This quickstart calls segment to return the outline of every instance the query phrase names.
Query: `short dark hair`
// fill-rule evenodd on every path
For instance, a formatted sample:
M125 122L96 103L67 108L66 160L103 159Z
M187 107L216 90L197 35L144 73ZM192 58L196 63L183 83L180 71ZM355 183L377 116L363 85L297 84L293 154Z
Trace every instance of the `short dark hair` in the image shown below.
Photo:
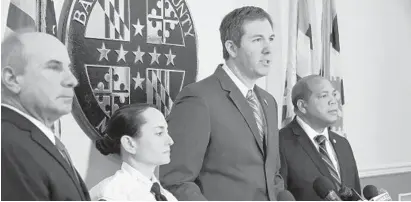
M244 7L238 8L232 11L225 16L222 21L219 29L220 31L221 40L223 48L223 57L226 61L229 57L229 55L225 47L225 43L227 40L231 40L236 44L234 45L240 46L241 42L241 38L244 33L243 26L245 21L263 20L267 19L273 28L273 23L271 17L266 11L261 8L252 6L246 6Z
M122 136L127 135L131 137L139 137L141 136L140 132L141 126L147 122L141 114L150 108L155 108L155 106L150 104L142 103L137 103L124 106L115 111L108 122L108 125L106 130L106 134L103 138L96 141L96 147L102 155L115 154L120 154L121 142L120 140Z
M25 54L25 47L23 43L20 38L21 33L14 33L9 35L2 41L1 48L1 67L3 68L7 66L11 66L13 69L19 73L23 73L28 62L27 61L27 57Z
M326 79L318 75L310 75L305 77L304 77L297 81L297 82L292 89L292 103L294 107L294 110L298 110L297 102L301 99L305 101L309 101L308 100L312 94L312 90L310 89L309 82L315 79Z

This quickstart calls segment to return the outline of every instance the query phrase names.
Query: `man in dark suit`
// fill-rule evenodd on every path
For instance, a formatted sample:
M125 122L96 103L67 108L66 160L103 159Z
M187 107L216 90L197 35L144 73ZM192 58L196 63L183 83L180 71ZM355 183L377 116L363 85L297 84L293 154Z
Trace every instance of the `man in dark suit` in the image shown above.
M293 121L280 131L281 172L287 189L293 194L296 200L314 201L323 200L316 193L313 188L313 183L317 176L323 176L328 177L333 184L336 192L343 186L353 188L361 195L361 190L357 167L353 153L350 145L346 139L327 129L338 120L338 106L336 96L336 92L329 80L317 75L311 75L301 79L292 89L292 101L296 115Z
M175 142L171 151L171 163L160 167L160 179L163 185L168 189L180 200L276 200L276 195L278 191L283 189L283 181L279 174L280 162L278 140L277 113L277 105L275 100L269 93L255 85L257 79L267 75L271 66L272 52L272 46L274 38L273 25L269 15L262 8L252 7L243 7L230 12L223 20L220 27L224 58L227 62L218 66L214 74L203 80L189 85L179 93L168 119L169 133Z
M86 186L74 167L67 152L58 137L54 136L50 128L54 122L62 116L71 112L74 93L73 89L77 84L77 80L73 75L69 66L70 62L69 56L65 47L59 40L52 36L44 33L27 32L11 35L2 42L1 61L2 102L1 131L1 200L60 200L90 200Z

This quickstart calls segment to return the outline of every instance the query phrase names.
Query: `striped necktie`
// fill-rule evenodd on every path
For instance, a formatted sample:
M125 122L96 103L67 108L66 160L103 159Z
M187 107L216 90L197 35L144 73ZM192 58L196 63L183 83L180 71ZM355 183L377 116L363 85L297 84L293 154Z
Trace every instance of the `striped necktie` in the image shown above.
M249 90L247 94L246 99L253 111L253 115L254 115L256 121L259 134L262 142L264 143L265 133L265 118L263 115L262 109L260 104L253 90Z
M327 140L325 136L323 135L318 135L314 138L317 143L318 143L319 147L319 152L321 157L325 163L332 177L333 181L337 188L338 189L340 189L341 185L341 181L337 170L331 160L331 158L326 149L326 142Z

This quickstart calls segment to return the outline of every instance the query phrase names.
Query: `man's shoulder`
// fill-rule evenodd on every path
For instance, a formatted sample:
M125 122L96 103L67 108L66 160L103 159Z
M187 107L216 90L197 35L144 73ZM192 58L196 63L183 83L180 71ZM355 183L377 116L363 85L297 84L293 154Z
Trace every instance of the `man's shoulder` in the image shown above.
M269 93L269 92L262 88L258 86L256 86L256 88L258 91L258 92L262 98L266 100L270 103L271 103L276 106L277 106L277 102L273 95Z
M296 121L294 120L292 121L284 127L280 129L279 134L280 138L283 139L294 139L295 136L294 131L296 129L299 127L298 123L294 122Z
M18 163L20 166L24 166L30 168L30 172L34 172L42 166L38 162L39 157L38 154L34 148L38 147L36 143L32 140L31 135L31 131L29 131L19 128L17 124L11 123L7 121L2 120L1 127L2 127L1 132L1 140L2 156L3 158L7 156L8 159L13 159L14 163Z
M1 108L2 117L1 115L2 131L3 134L3 128L9 130L31 130L34 125L32 122L25 117L19 113L7 107L3 106Z
M2 130L1 128L1 133L2 143L9 144L16 143L20 142L20 140L29 138L30 136L31 131L24 127L21 127L21 124L17 123L19 122L14 122L10 120L6 119L2 119L1 124Z
M1 137L2 141L1 142L2 150L6 153L11 156L21 157L22 161L24 161L28 163L28 159L35 161L36 157L38 153L32 151L39 151L36 149L41 149L43 148L37 144L33 139L33 134L37 132L42 133L35 125L28 120L21 116L21 118L13 119L14 118L8 119L2 119L1 124L2 129L1 130ZM21 115L15 113L19 116Z
M269 97L273 99L275 98L267 91L261 87L257 85L256 86L256 87L261 95L267 97Z
M200 97L206 97L210 94L222 89L219 83L218 79L215 75L211 75L199 81L189 84L185 87L184 87L180 93L184 95L196 95Z
M329 136L335 139L336 139L337 142L343 142L349 145L349 142L347 138L342 136L339 134L333 131L329 130Z
M298 121L297 123L295 119L293 120L282 128L280 131L283 131L284 133L286 132L290 132L294 129L298 127L299 127Z
M283 139L290 139L292 137L293 133L293 132L292 128L286 126L286 127L283 128L279 130L279 137Z

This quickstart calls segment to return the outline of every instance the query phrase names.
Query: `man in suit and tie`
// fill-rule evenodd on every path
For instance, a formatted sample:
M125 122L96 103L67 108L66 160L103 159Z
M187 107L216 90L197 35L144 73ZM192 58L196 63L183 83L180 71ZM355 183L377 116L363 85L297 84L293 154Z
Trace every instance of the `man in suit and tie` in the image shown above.
M178 95L168 119L169 133L175 142L171 151L171 163L160 167L160 181L168 189L180 200L260 200L276 200L277 192L283 189L283 181L279 174L280 162L278 141L277 106L275 99L268 93L255 84L258 79L267 75L272 64L272 48L274 37L273 23L270 17L263 9L249 6L236 9L225 16L220 26L220 31L223 48L225 63L218 66L214 74L203 80L186 86Z
M64 45L56 38L48 34L35 32L27 32L10 35L1 44L1 81L2 87L1 96L2 100L1 133L1 200L60 200L90 200L86 186L74 167L67 152L58 137L54 136L50 128L54 122L62 116L71 112L74 93L73 88L77 85L77 81L71 71L69 55Z
M333 184L336 192L343 186L354 188L360 195L361 189L356 162L349 142L345 138L327 129L338 120L338 106L336 97L337 93L330 81L318 75L310 75L298 81L292 90L292 101L296 115L293 121L280 131L281 172L287 189L293 194L296 200L314 201L323 200L316 193L313 188L313 183L317 176L323 176L328 177Z

